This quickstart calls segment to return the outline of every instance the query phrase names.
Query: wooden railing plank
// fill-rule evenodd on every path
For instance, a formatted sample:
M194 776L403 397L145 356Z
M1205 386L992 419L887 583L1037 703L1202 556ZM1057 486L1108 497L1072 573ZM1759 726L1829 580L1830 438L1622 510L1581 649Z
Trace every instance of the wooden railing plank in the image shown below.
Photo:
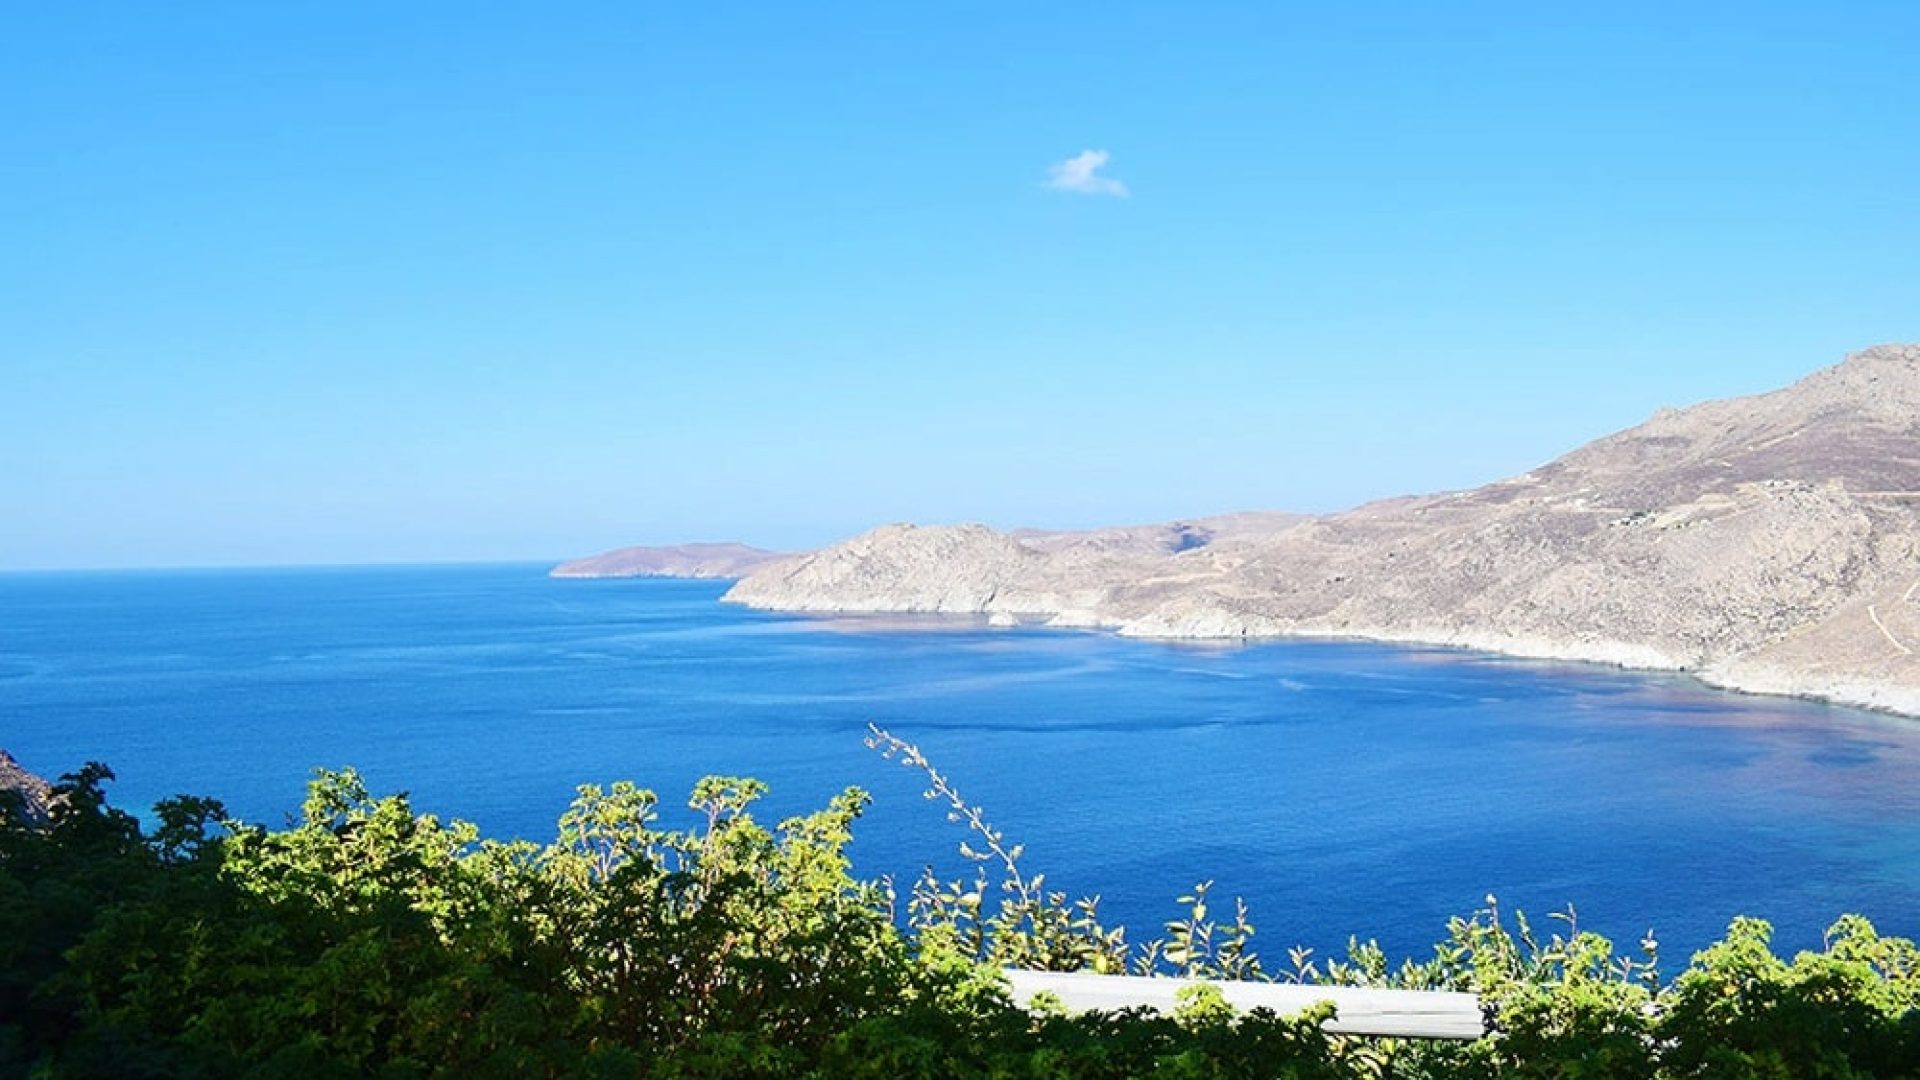
M1457 992L1400 990L1250 982L1212 982L1229 1004L1242 1011L1263 1007L1279 1015L1296 1014L1322 1001L1332 1001L1337 1014L1325 1023L1325 1029L1334 1033L1442 1039L1477 1039L1485 1034L1484 1015L1476 994ZM1204 980L1157 977L1005 970L1016 1001L1025 1004L1040 991L1055 994L1070 1011L1109 1011L1146 1006L1168 1014L1175 1010L1178 991Z

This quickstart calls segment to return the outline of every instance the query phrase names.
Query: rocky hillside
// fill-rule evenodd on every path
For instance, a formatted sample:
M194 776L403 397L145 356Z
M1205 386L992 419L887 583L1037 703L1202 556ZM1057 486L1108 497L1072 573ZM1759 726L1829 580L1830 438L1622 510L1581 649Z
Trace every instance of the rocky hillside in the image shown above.
M814 554L763 568L737 583L727 598L758 607L796 611L953 612L1062 625L1106 627L1139 637L1210 638L1325 635L1461 645L1518 654L1690 671L1732 689L1811 696L1920 715L1920 345L1870 348L1778 392L1662 411L1638 427L1601 439L1522 476L1468 491L1391 500L1320 518L1236 515L1237 527L1176 525L1138 532L1159 540L1090 545L1053 534L1001 534L981 526L887 526Z
M550 576L562 578L648 577L715 579L739 578L786 556L737 543L718 543L698 543L661 547L629 547L562 563L550 570Z
M47 822L52 796L51 787L45 780L21 767L6 751L0 749L0 791L15 792L21 797L26 821L34 826Z

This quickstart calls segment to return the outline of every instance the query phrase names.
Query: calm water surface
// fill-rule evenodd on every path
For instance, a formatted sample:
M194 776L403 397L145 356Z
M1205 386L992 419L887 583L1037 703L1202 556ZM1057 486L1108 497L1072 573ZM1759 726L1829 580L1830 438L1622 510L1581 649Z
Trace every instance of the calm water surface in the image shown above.
M1488 892L1536 912L1577 904L1582 924L1631 940L1653 927L1673 960L1710 939L1738 912L1773 919L1784 947L1812 946L1835 914L1860 910L1889 933L1920 932L1920 724L1809 704L1720 694L1679 679L1405 647L1307 641L1215 649L1130 641L1106 635L769 615L717 604L722 584L654 581L554 581L535 566L0 575L0 745L43 774L103 759L119 772L116 799L134 807L180 791L216 795L241 817L278 824L297 804L311 767L355 765L378 790L410 790L421 808L474 820L491 834L546 838L576 784L631 777L677 803L703 773L755 775L771 783L770 815L808 810L849 784L877 795L855 849L861 872L909 877L928 861L956 873L958 833L910 774L862 747L865 724L875 720L920 745L1063 888L1091 894L1137 937L1175 914L1172 899L1200 879L1247 898L1270 956L1297 942L1328 950L1355 934L1378 937L1393 952L1426 951L1450 914L1471 912Z

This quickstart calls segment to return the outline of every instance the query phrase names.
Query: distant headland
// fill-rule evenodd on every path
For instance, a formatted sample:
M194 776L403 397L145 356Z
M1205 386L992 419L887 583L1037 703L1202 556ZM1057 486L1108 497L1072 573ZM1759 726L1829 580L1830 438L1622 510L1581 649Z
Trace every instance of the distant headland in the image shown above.
M628 547L562 563L550 570L550 576L561 578L653 577L709 579L737 579L785 555L738 543L720 542L654 547Z
M985 614L996 623L1105 628L1140 638L1217 639L1324 636L1455 645L1528 657L1569 659L1688 672L1725 689L1793 695L1920 716L1920 344L1869 348L1777 392L1660 411L1643 424L1585 445L1526 474L1474 489L1382 501L1326 516L1253 513L1087 532L997 531L981 525L885 526L814 553L783 557L732 544L741 560L681 560L690 548L630 549L555 568L565 577L602 564L644 566L639 573L740 578L725 599L773 611Z

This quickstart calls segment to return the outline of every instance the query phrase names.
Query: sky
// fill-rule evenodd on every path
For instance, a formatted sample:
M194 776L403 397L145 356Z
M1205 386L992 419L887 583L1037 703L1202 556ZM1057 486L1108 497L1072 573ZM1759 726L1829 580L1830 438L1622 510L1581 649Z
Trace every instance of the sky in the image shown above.
M1076 528L1257 508L1325 511L1392 494L1465 487L1517 473L1665 406L1773 388L1871 344L1920 336L1920 4L1487 4L575 3L0 4L0 569L552 559L623 545L724 538L801 549L900 519Z

